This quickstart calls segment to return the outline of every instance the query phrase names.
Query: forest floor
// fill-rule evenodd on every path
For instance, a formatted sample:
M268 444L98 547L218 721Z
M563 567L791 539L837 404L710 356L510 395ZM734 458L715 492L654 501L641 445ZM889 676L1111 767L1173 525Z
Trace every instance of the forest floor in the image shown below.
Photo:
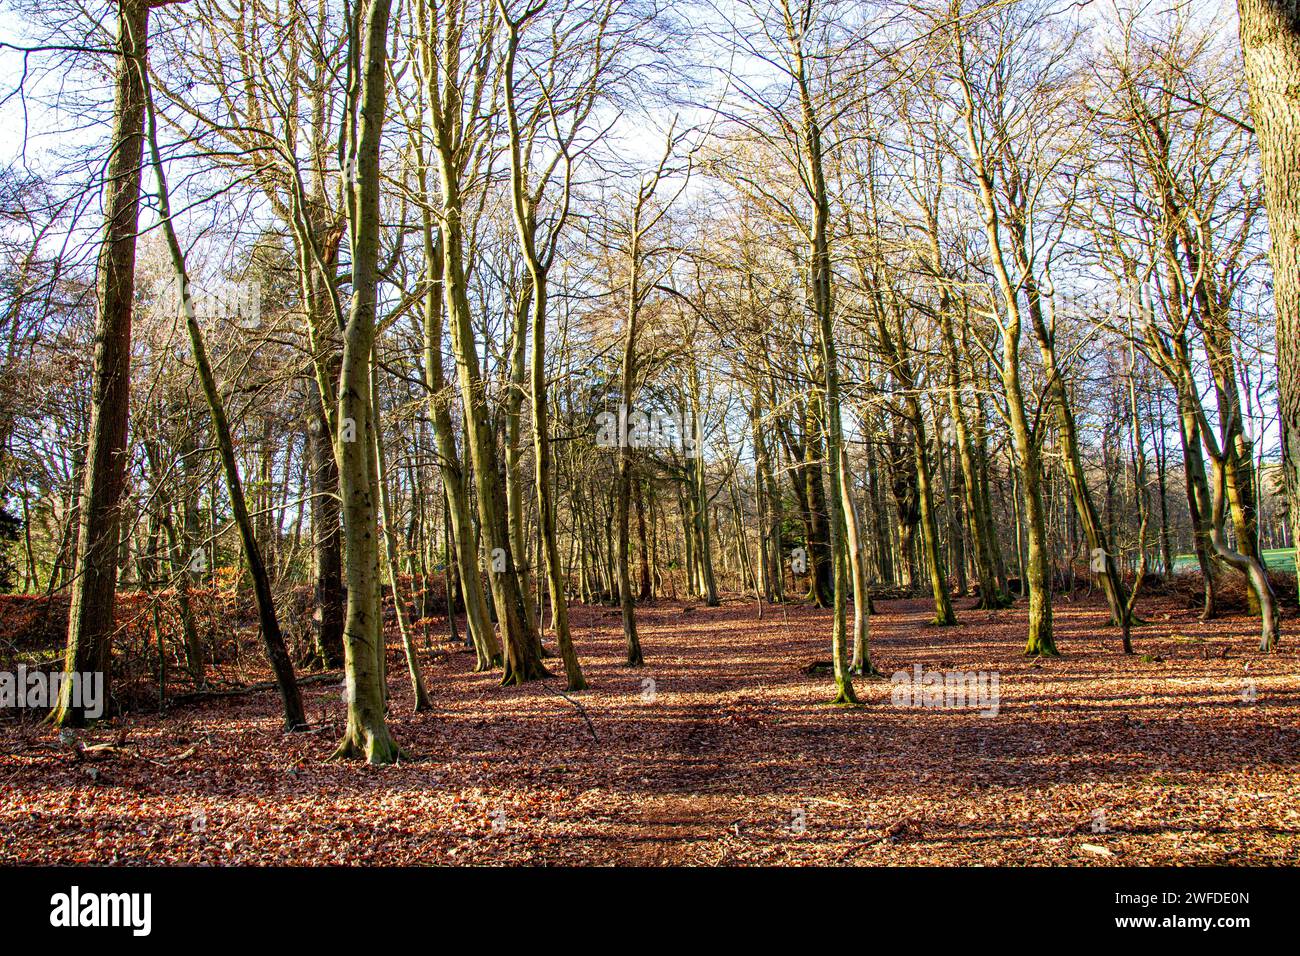
M335 680L304 685L313 732L282 735L274 691L210 699L83 732L84 744L121 743L81 755L46 728L0 722L0 863L243 864L1293 864L1300 860L1300 671L1294 615L1287 618L1281 652L1259 655L1255 621L1243 616L1203 624L1178 600L1153 597L1139 609L1149 623L1135 633L1136 655L1125 659L1097 601L1057 604L1058 660L1023 659L1025 611L983 612L959 602L960 626L932 628L924 601L882 601L872 623L873 656L880 671L996 671L998 708L896 707L890 679L857 681L862 708L832 708L830 677L803 668L828 657L829 612L803 607L766 609L732 598L716 609L665 600L638 610L646 667L625 667L618 610L573 606L574 635L593 689L565 699L562 679L503 690L494 676L473 674L473 654L436 642L424 668L436 710L413 715L398 644L391 646L392 731L412 759L387 768L329 761L344 717L340 686Z

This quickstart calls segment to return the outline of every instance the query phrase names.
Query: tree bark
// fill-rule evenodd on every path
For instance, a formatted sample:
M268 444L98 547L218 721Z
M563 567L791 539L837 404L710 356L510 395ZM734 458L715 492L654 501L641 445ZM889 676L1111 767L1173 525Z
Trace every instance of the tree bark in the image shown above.
M371 0L364 17L364 38L359 61L360 85L355 136L349 144L351 167L356 171L349 208L352 232L353 292L346 326L339 388L336 451L339 464L344 536L344 559L347 594L344 639L347 692L347 726L335 755L342 758L363 758L374 765L395 762L401 754L385 722L384 637L379 604L378 528L371 472L374 446L370 369L374 344L378 279L380 174L379 152L386 107L387 39L391 0Z
M80 502L66 652L59 699L47 719L56 726L85 724L85 710L73 703L71 674L102 673L105 705L111 707L111 655L116 593L121 501L125 490L131 368L131 343L137 232L146 97L140 69L148 50L148 0L119 0L114 85L114 115L104 187L105 228L97 266L97 307L89 433Z
M1251 112L1259 144L1271 241L1280 413L1283 432L1283 460L1288 506L1288 519L1293 547L1300 538L1300 0L1238 0L1240 31ZM1295 562L1300 580L1300 561Z

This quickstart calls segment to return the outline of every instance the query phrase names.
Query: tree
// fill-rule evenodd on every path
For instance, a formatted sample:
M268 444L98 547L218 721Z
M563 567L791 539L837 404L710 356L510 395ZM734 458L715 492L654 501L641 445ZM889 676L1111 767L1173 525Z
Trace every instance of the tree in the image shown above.
M97 269L97 305L90 424L80 508L64 674L102 673L106 697L111 693L111 659L122 499L126 480L133 299L146 96L141 71L148 48L149 3L145 0L118 0L112 133L104 183L105 225ZM59 700L47 719L56 726L84 724L84 709L74 705L72 680L62 681Z
M986 147L993 134L980 126L983 112L976 96L976 84L967 61L967 40L963 9L959 0L950 7L949 24L968 155L984 226L990 260L1002 308L995 310L1001 342L1000 371L1023 492L1027 541L1026 579L1029 589L1029 629L1025 650L1026 655L1056 656L1050 591L1051 577L1043 488L1043 472L1040 443L1026 406L1022 376L1023 315L1019 295L1020 284L1013 278L1004 250L1002 217L997 202L995 184L996 167L990 164ZM996 102L986 108L996 112L1007 104Z
M1237 0L1246 78L1250 93L1250 109L1261 155L1266 203L1271 236L1280 418L1282 423L1284 466L1293 546L1300 530L1300 100L1295 91L1296 76L1300 76L1300 3L1295 0Z
M387 39L391 0L372 0L356 10L356 37L361 43L356 65L358 80L355 120L346 144L349 168L356 170L349 205L353 266L353 293L346 327L338 393L338 431L335 454L339 462L344 534L344 564L348 595L344 633L347 698L347 725L335 756L362 759L377 765L396 761L401 753L390 735L385 720L384 660L386 649L379 597L377 505L374 480L376 443L371 384L371 365L375 331L380 225L380 145L386 110Z
M626 222L620 224L627 270L626 310L619 393L624 417L640 414L634 404L637 387L637 333L646 301L656 283L656 276L645 274L647 265L656 251L651 245L652 232L668 211L667 204L654 209L653 202L673 152L674 136L671 129L659 165L639 185L632 200L630 214ZM636 626L635 605L630 568L630 517L633 477L632 449L628 441L621 440L618 447L617 492L617 572L627 663L632 666L642 666L644 659ZM644 576L647 572L643 558L643 596L647 596Z
M280 692L285 715L285 728L290 731L304 729L307 722L300 693L275 609L269 577L250 517L227 418L196 315L189 274L173 221L168 186L158 142L157 121L148 80L148 61L145 53L137 64L146 105L147 134L152 165L158 188L158 208L178 288L181 308L198 376L207 402L229 495L245 558L253 584L263 642Z

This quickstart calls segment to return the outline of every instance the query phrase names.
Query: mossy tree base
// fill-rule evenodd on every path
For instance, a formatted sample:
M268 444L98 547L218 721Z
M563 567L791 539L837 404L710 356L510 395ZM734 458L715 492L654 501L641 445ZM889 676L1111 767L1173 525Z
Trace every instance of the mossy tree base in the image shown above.
M835 706L857 706L861 703L850 680L846 680L837 681L837 691L836 695L830 703Z
M1036 641L1031 639L1024 651L1024 656L1029 657L1037 657L1041 658L1050 657L1058 657L1062 656L1052 640L1042 641Z
M515 666L506 665L500 685L505 686L518 686L530 681L544 679L552 676L551 672L541 663L540 659L530 659L521 665Z
M371 765L385 765L395 763L408 756L397 745L384 727L373 731L363 729L349 730L339 744L331 759L335 761L344 760L364 760Z
M853 665L850 669L850 674L854 676L870 679L881 679L886 676L871 663L867 661L866 665L858 664Z

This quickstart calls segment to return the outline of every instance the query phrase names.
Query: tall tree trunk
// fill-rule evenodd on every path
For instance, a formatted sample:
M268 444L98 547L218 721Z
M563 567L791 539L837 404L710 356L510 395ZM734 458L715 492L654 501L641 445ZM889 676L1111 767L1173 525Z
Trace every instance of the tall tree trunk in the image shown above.
M809 589L807 597L816 607L833 607L834 567L831 526L828 522L828 513L822 462L826 451L825 433L821 421L823 401L814 398L807 402L803 449L805 457L801 475L804 485L803 492L807 506L807 562L809 574ZM822 370L823 381L826 373Z
M813 212L809 233L809 283L812 293L813 313L817 322L823 388L820 400L826 426L825 445L831 491L828 512L833 572L832 667L836 688L835 704L857 705L858 701L852 682L847 639L846 601L849 584L846 523L844 512L844 446L841 414L838 358L833 326L832 271L829 231L830 205L824 176L822 134L811 91L803 47L805 26L797 26L788 3L783 9L800 106L799 151Z
M551 621L564 666L569 690L582 690L589 686L582 671L572 639L568 617L566 587L563 574L556 529L555 506L552 499L553 482L549 429L549 415L544 356L547 287L545 275L538 271L533 274L532 348L530 374L530 388L533 416L535 472L539 524L542 540L542 556L546 566L548 589L551 605Z
M689 433L695 443L693 455L688 456L688 471L691 479L690 492L692 521L695 534L695 554L698 570L697 594L705 600L707 607L719 606L719 601L713 564L712 543L709 525L709 498L707 486L707 475L702 450L698 445L701 439L700 416L700 403L701 387L698 364L692 355L690 372L691 390L690 396Z
M980 479L973 444L962 403L963 391L951 318L941 306L944 348L948 364L947 395L960 469L960 480L979 590L977 609L996 609L1010 606L1011 600L997 574L997 568L1001 559L997 536L987 497L980 494Z
M338 493L338 468L334 453L329 417L318 385L313 377L308 399L308 453L310 474L313 569L315 605L312 617L314 654L318 666L335 668L343 665L343 635L344 601L341 560L341 532Z
M934 624L941 626L954 626L957 622L952 606L948 583L943 563L932 483L932 476L925 430L920 405L910 394L906 402L913 421L913 458L916 471L922 542L935 610Z
M976 134L974 96L966 71L964 41L958 25L954 24L954 43L964 101L963 118L970 157L974 170L990 258L1005 314L1002 330L1002 357L1000 368L1008 408L1024 506L1024 526L1026 541L1023 584L1029 587L1029 626L1025 650L1026 655L1053 656L1058 654L1054 639L1050 587L1050 561L1043 490L1043 469L1038 440L1026 409L1020 371L1022 361L1020 351L1023 325L1016 284L1012 280L1004 257L1000 221L994 190L993 172L986 162Z
M114 115L104 187L105 226L97 267L97 305L94 359L92 369L90 423L80 502L66 652L59 698L47 719L56 726L85 724L85 709L74 702L70 674L102 673L104 702L111 705L111 656L121 507L126 478L131 360L131 341L139 199L146 97L140 69L147 52L148 0L119 0L114 85Z
M639 587L638 600L649 601L653 596L653 583L650 554L648 547L644 499L645 495L645 482L639 478L636 483L634 500L638 529L639 561Z
M635 619L635 601L632 593L630 567L630 505L632 493L632 460L623 420L633 411L636 386L636 338L641 296L639 266L640 260L639 245L641 238L637 223L632 226L631 246L629 253L630 271L628 299L625 315L626 326L623 346L620 395L624 410L620 416L617 475L617 565L621 611L626 651L626 663L630 666L643 666L644 660Z
M416 713L431 710L431 704L419 667L418 655L414 643L409 619L400 589L399 564L388 480L387 465L379 400L377 366L372 363L371 380L372 410L375 447L376 475L384 544L383 554L393 599L395 612L407 662Z
M269 577L256 536L254 522L249 513L229 425L195 312L187 267L172 218L169 193L157 137L156 119L147 80L147 54L142 54L137 64L146 107L148 140L153 168L157 181L159 214L181 300L181 304L197 374L207 402L234 519L240 535L243 553L252 581L264 647L282 698L286 729L292 731L306 728L307 720L289 653L278 622Z
M1250 108L1259 143L1270 231L1279 390L1279 411L1282 424L1284 467L1288 500L1288 517L1293 547L1300 538L1300 0L1239 0L1238 8L1246 78L1250 93ZM1295 563L1300 581L1300 559Z
M497 4L507 28L507 43L504 65L504 81L510 160L513 215L531 286L531 351L529 371L530 395L533 418L533 446L538 515L551 607L551 619L570 691L588 688L573 644L568 617L566 589L557 537L549 428L549 403L545 367L545 343L548 296L548 266L538 245L535 199L529 190L515 99L515 62L520 40L520 23L509 19L502 4ZM568 171L572 168L566 163L565 197L560 218L561 224L568 211ZM519 669L519 679L526 679L530 676L526 669ZM528 589L525 577L522 590Z
M466 281L463 240L459 230L460 201L457 175L444 158L443 198L444 204L443 279L456 357L458 383L466 420L466 444L476 485L480 535L488 562L494 609L501 629L506 655L503 684L515 684L547 676L524 607L518 571L503 513L505 504L499 481L499 457L487 406L473 328Z
M512 544L512 552L523 557L519 573L524 604L531 631L540 639L541 615L532 598L533 567L527 557L529 549L525 541L524 502L525 477L520 467L522 446L520 438L522 413L528 367L525 359L527 350L531 295L530 281L525 279L526 291L512 307L509 325L509 384L505 406L504 476L507 507L507 522Z
M847 450L841 445L839 473L854 605L853 648L850 670L852 674L863 676L879 675L870 658L869 640L871 603L867 569L866 541L861 531L861 524L852 489L852 477L849 468Z
M364 39L359 61L358 113L355 134L349 143L351 168L356 172L349 209L352 229L353 293L346 325L339 389L337 451L344 534L344 557L347 597L344 637L347 690L347 725L335 756L362 757L374 765L395 762L401 754L385 723L384 638L378 596L378 527L371 475L374 443L370 373L375 332L380 221L380 143L385 116L387 40L391 0L371 0L364 17Z
M435 242L431 218L426 216L424 227L426 265L424 315L424 367L430 419L433 426L439 470L443 480L450 537L456 549L448 552L447 561L455 563L456 577L464 597L468 636L476 650L476 671L486 671L501 663L501 648L494 630L482 584L460 454L456 446L450 407L452 387L446 380L443 367L442 338L444 300L442 279L444 262L441 245ZM455 616L455 593L450 589L447 594L449 619Z

